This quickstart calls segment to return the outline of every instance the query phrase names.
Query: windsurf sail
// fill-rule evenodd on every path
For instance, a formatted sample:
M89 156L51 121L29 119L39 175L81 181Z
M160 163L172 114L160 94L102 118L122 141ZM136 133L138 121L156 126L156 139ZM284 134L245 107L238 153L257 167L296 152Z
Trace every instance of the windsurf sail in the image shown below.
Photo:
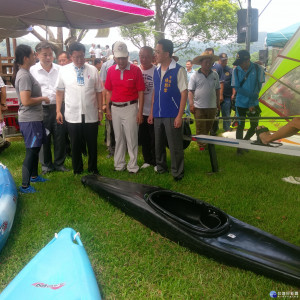
M300 116L300 26L298 29L277 57L269 70L266 74L266 81L260 92L260 101L262 105L262 117L283 117ZM285 122L278 120L271 120L265 124L269 129L274 131L285 125L288 120ZM259 125L264 125L262 120Z

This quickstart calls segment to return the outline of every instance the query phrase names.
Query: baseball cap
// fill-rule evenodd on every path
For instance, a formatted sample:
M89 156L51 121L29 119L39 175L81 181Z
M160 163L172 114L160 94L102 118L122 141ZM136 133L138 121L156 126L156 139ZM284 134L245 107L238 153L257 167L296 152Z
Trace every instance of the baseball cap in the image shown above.
M226 53L222 53L219 55L219 59L222 60L227 60L228 58L227 54Z
M118 58L123 57L128 57L129 55L128 48L127 50L127 45L123 42L122 42L119 41L114 44L113 49L114 57Z
M236 58L236 59L233 64L233 65L237 66L241 64L242 62L247 60L250 59L250 53L246 50L241 50L237 53Z

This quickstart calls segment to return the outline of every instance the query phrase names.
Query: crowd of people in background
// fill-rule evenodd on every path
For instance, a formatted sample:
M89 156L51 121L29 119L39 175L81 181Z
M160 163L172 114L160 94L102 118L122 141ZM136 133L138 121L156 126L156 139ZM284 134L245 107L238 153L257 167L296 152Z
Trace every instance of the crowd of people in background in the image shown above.
M200 55L186 62L185 68L178 63L178 57L174 56L174 47L172 41L162 38L154 48L146 46L139 50L139 63L136 58L131 63L126 43L117 42L112 45L112 49L107 45L103 51L99 45L93 44L88 51L91 63L86 62L86 50L84 45L76 42L70 45L67 51L61 52L56 58L56 65L52 44L43 41L37 45L34 52L29 46L21 45L16 48L13 81L19 100L19 111L18 116L20 129L25 141L26 153L22 169L22 185L19 190L24 193L36 192L29 182L43 182L47 179L38 174L38 160L42 164L42 174L56 171L65 172L71 171L64 166L66 155L72 156L73 174L81 174L84 170L82 155L88 155L88 173L99 174L97 161L98 153L97 141L98 135L98 125L105 117L105 140L108 151L108 158L114 157L114 170L121 172L126 170L130 173L137 173L141 169L152 167L157 174L168 172L167 155L166 148L169 147L171 162L170 172L176 182L184 177L183 118L196 122L196 134L217 134L219 123L215 121L216 116L230 117L233 107L237 116L259 116L258 94L264 81L264 73L262 67L250 61L250 54L245 50L239 51L233 68L228 67L228 57L225 52L215 56L214 49L208 48ZM249 139L255 132L258 122L254 120L244 139ZM243 139L244 121L240 121L237 129L236 138ZM137 162L139 144L141 146L144 163L140 168ZM224 131L231 131L230 120L222 122ZM199 151L205 151L206 145L199 142ZM127 151L129 155L129 162L125 160ZM242 154L244 150L238 149L238 154ZM0 111L0 122L4 119ZM52 144L54 151L52 155Z

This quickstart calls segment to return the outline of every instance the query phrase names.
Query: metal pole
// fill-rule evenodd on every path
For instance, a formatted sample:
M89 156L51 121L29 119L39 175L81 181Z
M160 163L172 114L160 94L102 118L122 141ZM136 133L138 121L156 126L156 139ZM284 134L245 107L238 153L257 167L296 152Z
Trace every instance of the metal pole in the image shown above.
M246 49L249 53L250 52L250 48L251 32L251 25L252 17L251 4L251 0L248 0L247 15L247 21L246 38Z

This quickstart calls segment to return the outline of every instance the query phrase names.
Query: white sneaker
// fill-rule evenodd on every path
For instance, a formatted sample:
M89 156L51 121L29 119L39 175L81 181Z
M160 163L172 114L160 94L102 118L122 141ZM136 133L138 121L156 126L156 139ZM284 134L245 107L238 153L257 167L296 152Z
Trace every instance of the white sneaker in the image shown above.
M294 184L300 184L299 177L298 177L288 176L290 177L282 178L283 181Z
M150 167L150 164L146 163L144 163L141 167L141 169L144 169Z
M158 172L157 167L158 166L154 166L154 172Z

